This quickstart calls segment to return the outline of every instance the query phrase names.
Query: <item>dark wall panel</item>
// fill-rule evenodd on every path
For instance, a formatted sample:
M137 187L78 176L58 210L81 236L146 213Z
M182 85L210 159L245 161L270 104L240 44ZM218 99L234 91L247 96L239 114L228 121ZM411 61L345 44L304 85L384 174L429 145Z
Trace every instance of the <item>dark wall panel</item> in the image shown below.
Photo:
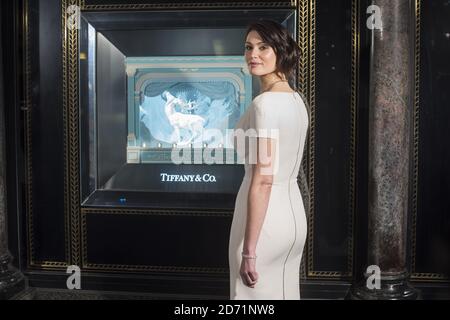
M29 55L31 71L31 76L28 90L31 96L31 153L30 153L32 169L32 208L27 214L31 215L32 231L30 240L34 250L33 260L40 261L65 261L64 183L64 140L62 81L62 49L61 26L61 10L60 1L54 0L43 0L41 1L29 1Z
M350 108L351 96L351 9L351 1L342 1L329 0L316 2L316 81L315 145L315 162L314 169L315 175L314 230L314 270L321 271L340 271L345 272L347 268L348 251L348 241L353 235L348 233L348 225L350 216L349 193L350 170L351 118Z
M228 269L228 245L229 229L231 225L231 216L208 216L183 214L173 215L129 214L87 213L86 217L87 249L87 264L139 265L172 267L223 268Z
M449 61L450 53L450 6L449 1L422 1L421 24L420 88L418 166L418 181L416 237L415 241L416 247L413 272L421 273L449 274L450 268L450 204L449 200L450 190L450 144L448 140L450 136L450 65Z

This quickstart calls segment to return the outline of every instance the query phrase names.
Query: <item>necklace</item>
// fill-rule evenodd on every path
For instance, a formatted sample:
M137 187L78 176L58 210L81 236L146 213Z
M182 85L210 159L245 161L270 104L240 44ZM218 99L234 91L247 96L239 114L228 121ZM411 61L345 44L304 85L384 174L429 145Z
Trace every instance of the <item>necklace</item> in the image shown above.
M267 89L263 90L261 93L263 93L271 89L276 83L281 82L289 82L286 80L280 80L276 81L270 85Z

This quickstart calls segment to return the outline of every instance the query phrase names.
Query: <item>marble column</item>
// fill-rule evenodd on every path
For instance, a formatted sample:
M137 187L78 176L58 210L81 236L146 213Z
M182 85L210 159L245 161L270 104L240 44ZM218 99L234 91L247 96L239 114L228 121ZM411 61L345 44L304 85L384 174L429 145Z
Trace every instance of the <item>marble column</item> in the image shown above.
M23 274L11 265L12 257L8 250L7 233L7 219L6 196L6 181L5 177L6 169L5 144L5 123L4 119L5 115L4 92L3 83L3 72L2 67L3 63L2 54L2 49L0 52L0 300L8 299L25 288L25 280ZM1 30L0 28L0 48L1 50Z
M358 299L417 299L417 292L408 284L407 249L407 223L409 179L409 163L411 143L410 138L413 104L412 84L414 65L413 55L414 49L412 15L412 0L373 0L374 10L380 9L378 19L372 31L369 110L369 126L368 225L368 266L375 266L380 272L380 281L378 286L372 271L365 274L366 280L351 289L351 298Z

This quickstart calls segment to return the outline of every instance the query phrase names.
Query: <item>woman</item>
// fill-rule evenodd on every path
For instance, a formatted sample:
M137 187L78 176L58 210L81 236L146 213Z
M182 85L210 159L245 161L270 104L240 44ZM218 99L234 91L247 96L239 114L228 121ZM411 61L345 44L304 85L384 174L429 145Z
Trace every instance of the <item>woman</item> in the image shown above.
M257 156L251 154L254 150L237 151L245 160L245 174L237 196L229 241L230 299L300 299L299 273L302 254L306 238L307 229L304 203L297 182L297 178L303 154L308 125L308 111L301 95L290 87L288 80L293 74L300 54L300 49L284 27L274 21L260 20L248 26L245 45L245 58L251 75L259 77L261 92L254 99L244 115L240 119L235 129L247 130L254 129L256 133ZM248 163L251 158L256 159L255 163Z

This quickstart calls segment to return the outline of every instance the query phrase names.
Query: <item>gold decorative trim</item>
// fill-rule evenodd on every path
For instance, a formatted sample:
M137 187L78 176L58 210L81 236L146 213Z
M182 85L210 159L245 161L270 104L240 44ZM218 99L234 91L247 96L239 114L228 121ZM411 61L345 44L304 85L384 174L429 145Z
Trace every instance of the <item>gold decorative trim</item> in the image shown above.
M297 8L298 29L297 42L299 45L302 54L299 61L299 90L303 93L305 97L308 97L308 85L307 87L308 79L308 72L307 74L308 66L308 28L309 24L308 9L308 1L302 0L300 4Z
M67 118L67 111L66 107L67 103L67 96L66 98L67 88L66 80L67 72L67 58L66 47L67 49L65 38L66 40L66 19L65 8L67 8L67 0L62 0L62 14L61 21L63 41L62 40L63 51L62 49L63 79L63 117L64 133L63 146L64 174L64 208L65 230L65 238L67 239L69 236L71 228L70 227L70 217L68 213L69 211L67 206L69 201L68 190L67 182L68 176L67 170L68 166L67 162L68 160L66 152L67 146L66 132ZM66 241L65 247L66 253L66 257L67 261L70 261L71 250L69 241Z
M259 7L264 8L289 8L294 6L296 1L274 2L248 2L232 2L210 3L206 2L192 3L170 3L148 4L119 4L97 5L82 5L82 10L90 11L107 10L147 10L170 9L182 10L191 9L223 9L228 8L232 9L237 8L255 8Z
M315 42L315 22L316 24L315 16L316 0L311 1L303 0L301 1L302 7L310 5L309 12L309 17L310 21L309 26L309 65L308 63L309 76L307 84L308 86L308 94L310 110L309 137L308 145L309 149L308 165L309 169L307 173L309 181L310 199L308 221L308 268L307 273L309 277L314 268L313 263L314 235L314 216L315 186L314 172L315 158Z
M189 267L171 266L160 266L138 265L97 264L88 262L87 233L87 223L86 218L87 214L118 215L153 215L176 216L196 216L201 217L205 216L218 217L232 217L233 213L232 211L208 211L190 210L181 212L176 210L159 210L137 209L113 209L81 208L82 218L82 235L83 269L87 269L109 271L153 271L176 272L187 272L210 273L226 273L230 271L226 268Z
M448 282L449 278L442 274L432 273L412 273L410 279L411 280L416 281L420 281L439 282Z
M233 210L229 211L225 210L218 211L202 210L203 209L195 210L191 209L187 210L182 208L183 211L171 209L158 210L150 209L137 209L103 208L81 208L82 215L91 214L118 215L160 215L171 216L175 215L184 216L196 216L233 217Z
M111 272L122 272L126 271L133 272L146 272L150 271L163 272L184 272L207 273L222 273L226 274L229 272L227 268L217 268L195 267L189 267L167 266L158 266L136 265L130 265L108 264L97 264L85 263L83 266L83 270L99 270Z
M70 263L76 265L81 265L80 225L79 196L79 156L78 102L78 28L66 28L67 8L72 5L82 6L83 2L79 0L63 0L62 5L63 23L62 27L64 37L63 42L63 109L64 131L64 142L65 174L66 178L65 183L65 204L66 216L70 218Z
M419 124L420 90L420 31L421 9L421 0L415 0L415 60L414 62L415 66L414 70L415 72L414 76L415 80L414 85L414 104L413 117L414 115L413 130L414 151L413 158L413 174L412 207L411 250L411 271L414 276L416 263L416 253L417 209L418 171L419 135Z
M308 277L313 278L331 278L340 279L344 276L346 276L348 275L338 271L312 271L308 272Z
M304 254L301 259L300 268L300 279L307 280L306 271L307 268L306 263L306 258Z
M308 78L307 74L308 66L308 20L309 22L307 1L301 1L300 5L296 7L298 26L297 35L297 43L301 50L301 55L298 64L298 89L303 95L307 100L308 94L307 88ZM302 257L300 269L300 278L306 280L307 268L307 262L308 260L305 252ZM302 161L301 165L302 169L306 176L309 182L308 175L308 157L306 156ZM305 149L308 151L308 141L306 141Z
M351 16L352 34L351 80L351 105L350 109L351 114L350 129L351 138L350 151L350 161L349 172L350 176L349 189L349 216L348 235L351 235L347 238L348 244L347 272L345 275L349 277L353 275L354 253L354 226L355 222L356 192L355 184L356 166L356 146L357 124L357 112L359 85L360 48L360 7L359 9L360 1L358 0L352 0Z
M32 267L33 268L38 268L44 270L66 270L68 266L68 263L64 261L35 261Z
M27 251L28 265L31 266L35 265L34 258L35 253L34 242L34 234L33 205L33 200L32 187L33 183L32 166L32 120L31 109L32 105L30 88L31 76L30 55L29 48L30 35L29 30L29 4L28 0L24 0L24 13L23 26L24 34L24 73L25 103L24 107L25 128L24 140L25 150L25 163L26 171L25 175L26 187L26 197L25 197L27 212L27 237L28 249Z
M301 0L299 5L296 7L298 24L297 35L297 42L301 50L301 56L298 62L298 67L297 71L298 77L298 89L308 101L309 105L308 90L308 29L309 25L308 6L308 1ZM300 278L306 280L308 266L307 262L310 261L308 257L309 250L309 246L308 246L302 257L300 268ZM305 147L307 151L305 159L302 162L302 169L309 182L308 165L309 160L308 158L309 144L307 140L305 143ZM310 235L312 234L310 230L311 222L310 220L308 223L308 245L310 242ZM311 209L308 213L308 217L311 217Z

